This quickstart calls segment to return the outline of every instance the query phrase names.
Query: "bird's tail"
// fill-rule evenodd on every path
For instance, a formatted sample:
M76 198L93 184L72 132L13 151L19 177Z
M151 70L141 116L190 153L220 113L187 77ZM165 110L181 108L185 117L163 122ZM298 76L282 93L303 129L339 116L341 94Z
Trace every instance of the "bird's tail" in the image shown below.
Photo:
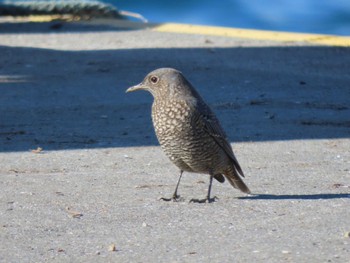
M226 178L233 187L239 189L243 192L248 194L252 193L251 192L247 186L243 181L234 167L230 167L224 174Z

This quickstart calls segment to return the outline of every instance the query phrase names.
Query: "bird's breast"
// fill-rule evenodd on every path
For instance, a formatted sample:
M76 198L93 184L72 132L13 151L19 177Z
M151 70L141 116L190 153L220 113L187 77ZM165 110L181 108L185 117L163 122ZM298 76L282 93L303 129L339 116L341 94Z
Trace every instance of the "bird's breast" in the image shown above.
M191 121L191 107L187 103L180 101L169 101L161 103L154 102L152 109L152 118L156 134L160 140L165 136L184 136L190 129L189 125Z

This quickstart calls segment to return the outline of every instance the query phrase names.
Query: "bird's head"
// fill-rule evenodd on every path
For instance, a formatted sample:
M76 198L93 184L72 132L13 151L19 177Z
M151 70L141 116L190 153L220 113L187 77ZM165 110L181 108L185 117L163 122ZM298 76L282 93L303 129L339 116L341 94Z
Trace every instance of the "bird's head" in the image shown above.
M148 74L141 83L131 87L126 90L126 92L132 92L138 90L144 90L148 91L152 94L155 99L160 98L170 98L178 96L184 96L193 95L193 89L191 85L184 77L181 72L175 69L169 68L161 68L153 71Z

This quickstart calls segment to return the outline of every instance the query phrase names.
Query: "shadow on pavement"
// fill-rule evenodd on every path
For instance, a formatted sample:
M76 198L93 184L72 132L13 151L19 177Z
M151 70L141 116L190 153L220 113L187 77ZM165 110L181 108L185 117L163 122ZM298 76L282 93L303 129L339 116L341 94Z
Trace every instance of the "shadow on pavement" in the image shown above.
M264 194L260 195L242 197L237 198L239 199L260 200L312 200L329 199L350 198L350 194L320 194L300 195L279 195L267 194Z
M108 20L111 25L100 23L101 24L83 23L78 23L66 22L62 20L56 20L48 22L16 22L12 20L9 22L0 22L0 34L19 34L23 33L27 34L46 33L69 33L92 32L104 32L123 31L132 30L132 28L124 27L120 27L113 25L113 21L115 24L124 23L128 23L121 20ZM144 25L144 27L152 25L146 24L141 24L141 26Z
M140 82L149 71L161 67L173 67L181 70L202 95L217 114L231 141L257 141L344 138L350 138L350 88L350 50L346 48L324 47L273 47L221 48L125 49L108 50L74 51L19 47L0 46L0 152L25 151L41 147L45 150L141 146L158 145L153 130L150 113L152 100L151 96L145 92L125 94L126 88ZM287 195L274 198L289 198Z

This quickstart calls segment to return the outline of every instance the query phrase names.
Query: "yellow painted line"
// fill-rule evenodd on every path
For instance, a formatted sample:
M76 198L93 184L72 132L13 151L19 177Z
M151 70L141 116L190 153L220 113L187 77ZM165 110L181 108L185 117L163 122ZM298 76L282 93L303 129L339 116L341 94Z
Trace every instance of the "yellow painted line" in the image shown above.
M71 21L101 24L114 25L120 28L127 28L140 29L149 28L154 31L163 32L183 33L188 34L198 34L203 35L220 36L246 39L275 41L292 43L295 42L301 42L320 45L335 46L350 47L350 37L346 36L326 35L317 34L295 33L259 30L243 29L223 27L205 26L185 24L166 23L162 24L146 23L134 22L126 20L114 19L95 19L87 21L81 20L77 17L69 15L36 15L25 18L27 21L36 22L46 22L58 20Z
M191 34L195 34L217 36L231 37L238 38L260 40L264 40L284 42L305 42L311 44L325 45L332 46L337 46L350 47L350 37L337 36L329 35L307 34L301 33L293 33L270 31L242 29L219 27L182 24L165 23L157 25L153 28L154 31L163 32L169 32Z

